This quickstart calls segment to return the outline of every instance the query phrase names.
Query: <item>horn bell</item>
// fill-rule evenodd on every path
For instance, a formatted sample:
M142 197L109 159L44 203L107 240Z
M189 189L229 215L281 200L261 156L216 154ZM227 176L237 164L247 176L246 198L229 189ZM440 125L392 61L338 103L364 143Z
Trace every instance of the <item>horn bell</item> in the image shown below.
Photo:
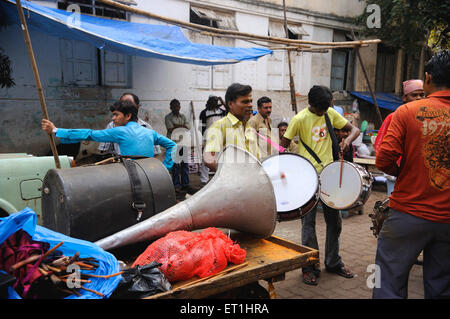
M260 162L250 153L233 145L228 145L219 155L217 172L206 186L189 198L141 222L100 240L94 243L104 249L108 250L139 242L152 240L162 237L171 231L182 230L190 231L210 227L228 228L266 238L272 235L276 225L277 213L275 194L271 181Z

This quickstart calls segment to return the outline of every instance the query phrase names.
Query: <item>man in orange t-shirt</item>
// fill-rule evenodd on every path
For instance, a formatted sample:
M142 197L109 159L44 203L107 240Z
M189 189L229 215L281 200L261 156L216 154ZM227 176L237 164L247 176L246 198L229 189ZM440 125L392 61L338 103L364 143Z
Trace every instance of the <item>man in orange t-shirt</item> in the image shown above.
M450 298L450 164L449 160L450 132L450 51L446 50L435 55L425 66L425 75L424 88L427 98L402 105L395 112L386 134L376 155L376 167L389 175L397 176L394 190L390 198L390 214L383 224L378 241L376 263L379 267L379 285L375 285L372 298L407 298L407 287L409 271L423 249L423 273L425 298ZM401 157L400 167L396 162Z

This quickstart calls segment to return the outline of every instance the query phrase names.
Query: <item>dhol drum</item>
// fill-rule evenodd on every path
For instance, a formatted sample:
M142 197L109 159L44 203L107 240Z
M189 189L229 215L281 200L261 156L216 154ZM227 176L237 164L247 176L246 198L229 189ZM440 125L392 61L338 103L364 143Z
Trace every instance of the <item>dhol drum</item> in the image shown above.
M337 209L348 209L363 205L367 200L371 193L373 179L372 175L360 165L346 161L335 161L325 166L319 176L321 187L319 196L323 203L332 208Z
M272 182L274 190L277 207L278 217L278 221L287 221L302 218L315 207L319 199L319 179L315 168L307 159L297 154L291 153L281 153L267 157L262 160L262 165Z

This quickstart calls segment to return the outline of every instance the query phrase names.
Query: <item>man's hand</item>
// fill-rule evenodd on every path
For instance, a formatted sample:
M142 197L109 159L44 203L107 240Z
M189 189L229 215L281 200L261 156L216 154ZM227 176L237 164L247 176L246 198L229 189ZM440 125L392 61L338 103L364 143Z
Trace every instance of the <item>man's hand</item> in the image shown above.
M42 130L46 131L47 133L52 134L53 130L54 129L56 128L54 124L50 121L42 118L41 125Z
M207 167L211 170L209 171L215 172L217 169L217 164L215 156L215 152L205 152L203 156L203 160L206 167Z
M347 139L343 139L340 144L340 148L342 153L345 153L350 147L350 143L352 142L348 142Z

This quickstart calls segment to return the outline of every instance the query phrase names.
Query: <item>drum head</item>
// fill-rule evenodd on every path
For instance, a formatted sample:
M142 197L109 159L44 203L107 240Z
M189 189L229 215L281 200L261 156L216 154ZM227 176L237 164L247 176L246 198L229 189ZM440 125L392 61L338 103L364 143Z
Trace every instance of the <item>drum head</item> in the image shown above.
M317 192L319 182L317 173L313 165L306 159L298 154L288 153L281 153L279 154L270 156L262 160L262 165L272 182L274 190L278 212L286 212L298 209L310 201Z
M362 180L359 172L352 163L343 160L342 173L342 182L339 188L341 164L338 160L325 166L320 174L320 180L321 186L319 198L328 206L337 209L345 209L351 207L358 199L361 193L362 187Z

